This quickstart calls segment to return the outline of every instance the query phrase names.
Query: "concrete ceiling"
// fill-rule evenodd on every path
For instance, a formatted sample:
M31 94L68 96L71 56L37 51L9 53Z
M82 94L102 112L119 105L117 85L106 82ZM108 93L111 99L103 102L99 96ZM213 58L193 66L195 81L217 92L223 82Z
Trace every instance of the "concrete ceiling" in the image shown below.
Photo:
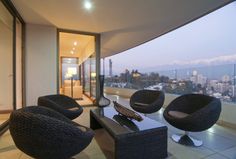
M97 33L101 33L101 49L102 57L110 56L134 47L155 38L179 27L190 22L227 4L233 1L231 0L90 0L93 6L91 10L86 10L83 6L84 0L12 0L13 3L26 22L35 24L50 25L60 28L83 31Z

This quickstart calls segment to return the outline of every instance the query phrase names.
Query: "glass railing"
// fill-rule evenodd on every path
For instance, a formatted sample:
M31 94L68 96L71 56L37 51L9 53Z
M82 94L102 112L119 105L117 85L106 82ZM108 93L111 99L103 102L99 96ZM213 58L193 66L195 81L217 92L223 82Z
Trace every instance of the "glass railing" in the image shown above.
M236 91L235 87L236 83L236 64L226 64L224 65L208 66L179 69L151 72L146 73L144 72L140 72L137 70L126 70L118 75L110 76L106 76L105 81L105 86L108 87L128 88L133 89L144 89L161 90L167 93L180 95L182 94L193 93L206 94L220 99L225 102L236 102Z

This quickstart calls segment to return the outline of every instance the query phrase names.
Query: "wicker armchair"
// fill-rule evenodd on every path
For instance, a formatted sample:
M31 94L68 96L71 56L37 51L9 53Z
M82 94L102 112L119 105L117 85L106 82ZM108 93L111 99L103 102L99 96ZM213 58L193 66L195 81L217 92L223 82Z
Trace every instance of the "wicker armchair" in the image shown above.
M69 97L64 95L57 94L55 95L51 95L43 96L38 98L38 105L40 106L44 106L52 109L62 114L68 118L72 120L76 118L83 112L83 108L73 99Z
M197 94L187 94L179 97L178 97L169 104L166 108L163 114L164 117L168 123L177 128L185 131L185 135L179 136L181 135L173 135L172 138L175 142L177 142L181 144L193 146L200 146L202 145L202 141L195 139L187 134L189 133L187 132L198 132L203 131L209 128L215 124L219 118L221 111L221 103L219 99L205 95Z
M136 111L141 113L148 114L156 112L163 106L164 101L165 97L163 92L162 91L152 90L140 90L138 91L137 91L131 96L130 101L130 106Z
M10 121L9 125L10 133L14 141L16 146L22 151L27 154L37 159L67 159L77 154L87 147L91 141L95 133L90 129L74 122L57 112L48 108L40 106L30 106L12 112L10 116Z

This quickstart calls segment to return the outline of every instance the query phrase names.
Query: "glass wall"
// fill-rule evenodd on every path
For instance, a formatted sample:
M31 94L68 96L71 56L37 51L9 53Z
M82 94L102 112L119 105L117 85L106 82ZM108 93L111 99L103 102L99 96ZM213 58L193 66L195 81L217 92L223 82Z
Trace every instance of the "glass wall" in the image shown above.
M91 95L94 99L96 96L96 62L95 53L94 53L90 56L91 70L90 74L91 78Z
M79 65L79 59L76 57L62 57L60 61L61 61L61 81L62 83L63 91L62 93L68 96L75 98L82 98L82 89L80 88ZM80 92L80 93L77 92L81 91Z
M84 70L84 87L85 89L84 88L86 95L87 95L91 97L96 98L96 64L95 53L94 53L84 62L83 66Z
M13 17L8 11L2 3L1 1L0 3L0 53L0 65L1 63L0 72L0 111L12 110L13 108L13 25L14 21Z
M84 73L84 91L86 95L91 96L91 78L90 74L91 70L91 62L89 57L83 64L84 68L83 66L84 70L83 69Z
M217 65L211 66L199 67L180 69L175 69L162 71L150 72L149 73L132 71L126 70L126 72L122 73L118 76L108 77L106 79L106 86L110 87L114 87L136 89L144 89L161 90L167 93L175 94L182 95L180 94L194 93L205 94L219 98L223 101L230 102L236 102L235 86L236 82L236 64L226 64L224 65Z
M73 80L80 80L79 77L79 67L78 63L79 59L77 58L62 57L62 65L61 63L62 73L61 71L62 75L62 83L66 82L64 81L66 80L70 80L72 76L73 78Z

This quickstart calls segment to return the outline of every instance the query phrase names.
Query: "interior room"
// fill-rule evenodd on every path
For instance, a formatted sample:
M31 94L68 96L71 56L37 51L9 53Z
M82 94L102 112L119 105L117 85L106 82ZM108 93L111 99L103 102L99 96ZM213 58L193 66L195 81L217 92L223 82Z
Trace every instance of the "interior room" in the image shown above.
M212 1L200 0L150 0L144 1L122 0L114 1L98 0L0 0L0 159L149 159L236 159L236 44L236 0L216 0Z
M78 34L79 33L73 33L59 32L59 66L60 82L59 80L60 86L60 93L73 98L77 100L78 103L84 106L85 105L91 106L96 98L96 81L95 77L96 77L95 44L95 38L94 36Z

